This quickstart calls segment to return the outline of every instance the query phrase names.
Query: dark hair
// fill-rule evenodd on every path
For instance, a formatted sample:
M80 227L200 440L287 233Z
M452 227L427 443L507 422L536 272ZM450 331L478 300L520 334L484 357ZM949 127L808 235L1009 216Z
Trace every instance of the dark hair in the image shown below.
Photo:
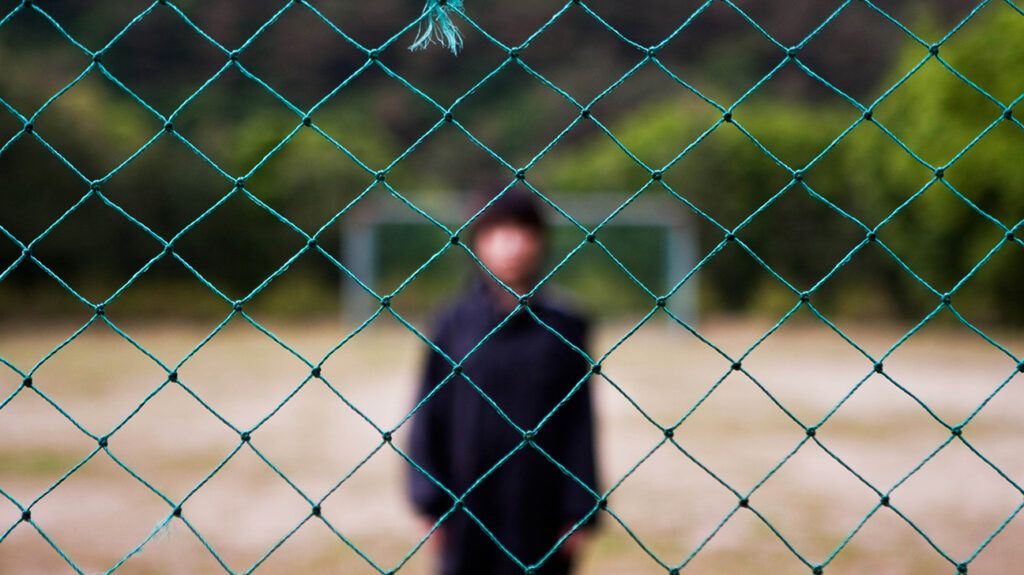
M471 233L474 237L483 229L501 224L511 224L527 228L541 235L546 234L546 224L540 206L540 201L532 191L519 187L514 187L506 191L485 209L473 222L471 228ZM476 195L473 214L479 210L502 189L498 188L491 193L481 192Z

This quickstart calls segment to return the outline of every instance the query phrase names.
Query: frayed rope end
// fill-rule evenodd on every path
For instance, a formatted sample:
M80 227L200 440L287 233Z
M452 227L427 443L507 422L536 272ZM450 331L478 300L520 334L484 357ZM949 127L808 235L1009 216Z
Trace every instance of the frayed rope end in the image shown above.
M426 48L432 41L448 48L452 53L457 55L462 46L462 39L458 29L452 19L451 14L453 10L462 10L463 5L462 0L427 0L416 38L408 48L415 51Z
M166 518L153 529L150 536L153 539L158 541L163 540L168 540L175 537L177 533L173 523L174 516L172 515Z

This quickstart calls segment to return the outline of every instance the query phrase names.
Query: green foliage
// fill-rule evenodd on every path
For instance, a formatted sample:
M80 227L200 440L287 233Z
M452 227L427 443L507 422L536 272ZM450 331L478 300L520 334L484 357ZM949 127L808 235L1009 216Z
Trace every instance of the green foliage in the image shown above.
M772 160L733 124L723 123L664 174L664 182L675 192L722 225L733 229L785 187L785 193L766 207L764 217L755 218L737 234L761 256L771 261L788 280L808 287L821 276L817 269L827 252L821 240L827 234L851 246L854 241L849 230L824 229L822 216L830 211L797 186L789 186L789 172ZM849 115L830 108L774 102L740 107L734 119L743 126L744 118L756 118L757 131L770 137L769 150L796 170L828 145L821 134L840 134ZM670 100L650 107L623 121L620 130L612 129L637 157L665 160L666 142L673 142L680 151L711 125L695 125L695 118L707 117L705 111ZM584 192L588 189L623 189L623 197L637 188L637 164L609 139L582 146L576 155L556 166L551 178L557 187ZM705 302L737 311L749 306L766 277L750 257L736 249L726 249L710 262L705 286L720 296ZM696 215L690 219L700 230L703 253L709 252L724 239L724 231ZM824 176L816 169L817 176L837 180L842 179L842 166L830 165ZM648 187L644 194L663 194L660 185ZM792 202L790 196L803 196Z
M1015 104L1024 89L1024 77L1013 72L1024 59L1024 19L1002 3L993 3L939 47L939 56L997 100L999 106L947 70L924 46L907 38L874 89L860 85L850 93L868 105L923 60L923 66L872 110L874 122L862 121L858 109L840 99L793 100L790 77L774 79L732 111L735 123L723 123L721 111L674 86L668 92L637 93L628 81L594 111L619 142L596 130L570 133L529 175L545 191L618 190L624 197L650 182L649 169L664 170L664 183L707 217L680 205L699 229L703 254L717 248L728 228L763 262L793 286L787 288L737 245L728 245L707 264L702 279L704 308L736 311L776 309L793 291L814 288L863 238L867 229L879 225L878 238L938 292L951 291L1024 218L1024 163L1018 161L1024 138L1019 120L1004 120L1001 105ZM101 192L165 239L175 235L232 189L232 183L172 135L162 135L138 155L131 154L161 131L160 121L100 74L92 72L34 119L37 128L87 179L101 178L131 156ZM245 77L223 78L175 117L176 129L234 177L260 165L246 184L254 196L307 233L315 232L373 182L371 174L311 128L301 129L279 147L301 120ZM179 244L196 268L224 291L241 296L301 248L301 236L238 196L186 232ZM39 255L74 286L89 286L87 296L106 296L159 251L158 243L93 198L37 246ZM373 170L386 166L434 121L433 110L392 83L356 82L341 92L345 102L316 110L313 122ZM457 109L456 117L485 142L510 158L530 158L560 127L567 103L524 74L503 73ZM6 212L0 224L21 241L30 242L84 194L89 187L33 138L21 138L0 156ZM871 314L894 307L913 317L931 308L933 295L877 246L866 246L815 294L816 304L844 313ZM28 115L89 63L83 55L47 41L46 33L7 28L0 40L0 59L9 69L0 79L0 95ZM388 176L391 184L421 204L418 190L461 189L493 180L497 165L450 125L425 140ZM1006 320L1024 315L1018 280L1019 245L1004 245L955 293L955 303L981 318ZM693 61L694 81L726 107L725 93L742 94L761 68L757 37L740 36L733 43L711 42L707 61ZM492 66L487 50L466 48L458 66L420 56L421 74L392 63L418 85L434 93L427 77L451 79L453 94ZM403 253L393 246L382 251L382 282L400 284L422 250ZM600 299L594 271L582 264L557 278ZM659 250L644 248L630 262L658 290ZM339 273L326 265L291 268L306 283L335 284ZM434 302L447 288L427 280L410 285L410 301ZM38 289L40 276L14 273L3 281L3 290ZM936 42L949 26L921 19L910 28ZM170 285L183 281L181 266L159 266L148 274ZM529 50L538 66L547 50L564 49L573 42L564 39L548 48L540 39ZM0 114L0 132L11 135L21 128L11 114ZM321 244L337 253L337 228L323 230ZM573 84L565 69L542 69L555 83ZM124 73L131 87L164 85ZM803 184L792 184L790 169L807 168ZM705 28L696 27L686 36L696 47ZM187 65L165 81L186 83ZM927 189L889 220L889 215L926 185ZM565 64L579 78L588 76L578 63ZM582 27L573 38L597 42ZM830 149L830 144L856 121L858 125ZM655 183L643 195L668 194ZM943 181L934 181L936 167L945 167ZM317 98L332 85L322 77ZM609 68L624 56L611 50ZM125 38L125 49L147 39ZM638 30L651 28L651 22L635 22ZM24 43L41 49L13 51ZM456 278L452 266L439 276ZM959 154L985 129L984 137ZM896 144L903 141L919 160ZM614 298L627 307L631 298Z
M909 40L877 92L879 96L925 58L925 64L872 111L873 121L863 121L854 106L774 100L740 104L733 118L789 168L802 169L850 125L858 125L806 170L805 185L837 208L833 210L799 184L790 185L788 174L734 125L723 123L666 172L664 181L678 194L729 230L735 227L780 189L790 186L764 213L737 230L737 236L797 289L810 289L879 223L878 238L941 293L951 290L991 250L1003 243L998 253L954 295L954 302L985 320L1017 318L1024 314L1023 295L1014 276L1020 265L1020 246L1004 242L1005 231L1019 225L1024 214L1024 195L1018 192L1024 177L1024 132L1019 124L1003 118L1004 109L976 91L930 56L927 47ZM981 14L940 49L941 57L1005 106L1021 98L1024 82L1019 74L1007 73L1024 61L1024 21L1010 9L993 9ZM871 315L889 298L903 314L918 316L936 304L913 276L871 244L853 256L850 272L829 280L841 283L841 289L823 288L817 300L827 308ZM610 127L612 132L638 158L657 170L717 120L710 105L675 97L640 109ZM647 183L646 172L607 137L580 146L547 174L554 187L582 192L591 189L619 189L625 196ZM749 255L728 247L706 265L704 304L727 309L778 309L780 283L758 267ZM692 219L700 229L704 254L722 242L723 231L698 215ZM888 221L891 213L926 185L927 190ZM931 167L900 148L888 130ZM988 132L960 156L962 150L987 128ZM942 181L935 179L934 168L945 167ZM657 184L643 193L662 193ZM837 209L860 221L865 229Z
M280 108L251 108L231 120L215 116L190 119L187 107L174 128L196 142L202 152L221 165L251 167L267 160L245 184L253 195L311 235L373 182L373 176L309 128L300 129L285 146L274 149L302 120L293 113ZM131 158L99 192L164 239L171 239L233 189L233 181L210 166L173 135L161 134L149 147ZM99 179L161 131L159 121L103 78L93 74L65 93L35 121L38 131L89 179ZM240 297L300 249L305 241L292 228L271 221L262 208L235 192L234 197L188 230L174 244L186 254L188 262L224 291ZM129 224L94 195L32 250L85 297L105 298L162 249L142 228ZM23 137L3 152L1 189L7 214L0 223L24 244L32 241L89 190L88 182L75 176L50 151L30 137ZM395 157L397 146L355 108L334 108L317 115L317 125L344 126L361 137L345 145L363 161L380 168ZM146 277L165 283L164 305L149 298L134 298L130 292L119 299L124 308L157 312L191 296L197 285L180 266L160 262ZM45 102L46 70L23 59L11 58L20 73L0 76L0 93L14 93L26 100ZM23 265L2 283L11 298L26 298L45 278ZM317 281L334 287L339 273L325 265L296 280L303 287ZM322 308L324 290L335 298L335 287L318 290L302 289L293 292L300 304ZM337 251L337 231L333 228L323 233L322 244ZM204 104L217 108L246 104L231 101L230 95Z
M1024 59L1024 19L1004 6L993 6L939 49L939 56L992 97L987 98L957 77L921 45L908 43L886 83L891 84L924 59L928 59L909 81L878 106L875 116L929 166L898 148L891 137L873 126L862 126L865 133L851 150L848 159L850 181L865 196L862 204L873 226L927 185L927 189L879 230L879 238L891 246L918 274L940 292L950 291L994 248L999 250L953 297L958 304L989 320L1018 320L1024 317L1024 294L1019 286L1020 244L1005 243L1005 231L1019 225L1024 217L1024 194L1019 193L1024 177L1024 132L1019 123L1004 118L1005 107L1017 103L1024 92L1024 79L1013 71ZM907 274L900 274L898 288L908 292L917 281ZM934 169L943 169L942 180L935 179ZM974 139L988 129L977 143Z

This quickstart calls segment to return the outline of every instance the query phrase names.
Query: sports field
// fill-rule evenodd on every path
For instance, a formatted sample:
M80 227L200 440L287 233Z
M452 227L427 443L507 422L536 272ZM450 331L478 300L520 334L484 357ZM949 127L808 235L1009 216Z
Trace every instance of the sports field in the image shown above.
M975 454L968 444L1019 485L1024 484L1024 379L1011 359L962 326L927 325L884 361L884 372L905 389L873 371L873 363L819 322L801 312L742 360L743 371L730 371L730 362L681 328L657 320L645 325L608 357L595 387L599 411L601 477L611 487L665 437L622 394L626 393L654 420L667 425L682 417L723 375L729 374L675 433L610 494L609 507L647 547L646 552L611 515L585 551L582 574L667 574L650 553L675 566L704 544L682 573L786 575L812 573L779 536L812 565L824 562L866 515L875 511L823 572L878 575L956 573L955 562L965 561L1024 501L1022 493ZM395 567L424 533L402 497L403 462L372 427L320 381L312 379L251 435L251 446L177 384L166 385L109 438L108 452L172 500L180 500L237 448L237 453L183 504L183 521L177 518L118 570L130 574L201 574L226 572L188 526L198 531L232 572L249 570L286 534L303 524L261 563L256 573L379 573L339 538L341 533L385 572ZM101 450L32 507L31 520L86 573L105 572L140 543L172 509ZM34 386L95 435L105 435L166 379L166 372L103 323L96 323L34 372ZM310 373L307 365L238 317L179 368L179 380L237 429L248 429L269 414ZM334 353L322 368L323 378L381 429L394 425L409 409L424 345L391 318L385 315ZM26 505L92 452L98 445L31 389L24 389L0 411L0 488ZM33 526L20 522L0 545L0 573L24 575L74 573ZM215 324L126 322L117 325L166 364L174 365L208 334ZM0 356L26 370L79 327L71 324L13 325L0 330ZM1009 574L1024 565L1024 513L1020 514L969 563L970 574ZM323 356L347 334L346 327L329 321L292 323L268 320L265 327L310 360ZM733 357L738 356L771 326L770 322L712 319L699 325L700 333ZM910 326L840 323L844 331L874 357L884 353ZM864 481L885 492L953 436L935 417L954 425L964 420L1008 378L1012 378L943 449L890 494L892 508L878 508L879 497ZM684 455L683 451L744 495L792 451L796 452L750 496L750 509L739 508L737 497ZM591 353L602 354L631 327L627 321L601 323ZM866 376L863 384L810 438L763 390L808 426L817 422ZM376 449L376 453L325 500L322 519L310 516L310 507L296 489L317 501ZM434 551L429 542L399 572L428 574ZM1024 353L1023 334L997 331L990 334L1017 357ZM0 499L0 533L17 522L21 513L8 501ZM0 389L7 398L22 382L12 371L0 367ZM861 480L826 453L819 442L861 476ZM257 456L256 450L286 475L292 486ZM404 426L394 436L398 448L407 444ZM931 408L934 418L908 392Z

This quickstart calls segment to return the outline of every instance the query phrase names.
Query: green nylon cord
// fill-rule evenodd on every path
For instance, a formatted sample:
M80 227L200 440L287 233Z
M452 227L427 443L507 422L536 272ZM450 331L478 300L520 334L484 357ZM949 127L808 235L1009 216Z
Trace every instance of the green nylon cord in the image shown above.
M978 141L999 125L1024 130L1024 123L1009 111L1024 99L1024 94L1005 102L985 91L942 56L940 48L987 5L1003 5L1024 18L1024 12L1012 0L982 0L935 43L927 42L872 0L844 0L797 44L785 46L732 0L705 0L663 40L650 46L636 42L600 16L584 0L568 0L521 45L504 45L463 12L461 0L428 0L422 13L378 46L364 46L306 0L287 2L234 50L219 43L171 0L150 2L103 46L90 48L74 37L41 3L22 0L0 18L0 29L23 12L42 17L58 36L90 59L82 71L35 110L19 110L0 96L0 113L10 114L24 127L0 145L0 158L23 137L41 145L79 180L82 196L33 239L19 239L0 224L0 241L9 241L21 254L8 268L0 268L0 283L20 265L37 267L92 313L89 319L32 366L20 366L0 355L0 369L10 370L23 383L0 401L0 412L20 394L35 394L95 444L89 453L33 499L21 502L0 486L0 496L18 509L21 516L0 529L0 546L17 527L33 529L75 573L84 574L83 568L49 535L32 508L95 457L107 457L167 505L166 511L149 534L104 573L113 573L178 520L228 574L254 572L307 522L319 522L381 575L398 572L452 513L465 513L525 574L542 566L558 549L565 537L530 565L514 555L463 500L517 452L531 448L592 494L594 507L571 531L575 531L592 514L605 513L663 572L673 575L686 568L736 514L749 512L812 574L823 573L874 515L889 512L910 527L955 573L967 573L972 562L1024 509L1024 500L972 551L956 558L899 508L894 493L948 446L960 443L1022 496L1024 489L969 440L970 424L998 394L1022 377L1024 361L960 314L955 305L958 290L1001 250L1024 248L1024 222L1009 227L968 199L945 176ZM507 316L463 357L449 357L390 304L404 289L450 250L462 251L509 292L513 290L500 282L459 238L495 198L455 230L447 227L398 191L386 175L443 127L455 130L508 171L505 191L518 184L527 187L579 232L579 242L527 295L535 293L588 244L593 244L650 297L650 310L605 352L593 357L573 346L594 368L593 382L617 393L662 437L603 493L594 492L536 443L525 439L476 480L466 492L454 493L414 462L390 439L422 406L459 376L518 434L536 433L582 386L581 379L533 430L519 428L489 395L461 371L462 364L512 318ZM451 507L396 565L380 565L320 511L325 501L379 452L390 450L431 480L451 498ZM310 507L308 512L246 569L233 569L189 518L189 506L194 495L244 448L257 457ZM676 430L711 398L732 373L746 377L800 432L800 439L751 489L740 491L682 446ZM647 545L611 501L619 487L660 449L667 449L693 463L736 499L732 508L684 559L670 563ZM382 427L353 403L320 367L385 313L433 350L441 353L452 369L440 384L390 429ZM151 399L168 387L178 387L238 438L232 450L178 500L169 497L109 449L121 430ZM88 430L34 381L38 370L95 323L105 324L167 375L122 419L109 430ZM827 556L813 562L758 509L758 492L795 454L813 443L877 497L877 502ZM886 369L885 361L911 337L942 313L948 313L1014 363L999 385L962 421L946 421ZM874 485L833 451L818 433L871 377L884 379L948 434L922 460L892 485ZM375 312L321 357L305 357L248 313L245 306L304 255L321 256L380 304ZM265 423L307 386L323 386L381 438L324 493L306 493L258 447L260 433ZM801 309L806 309L865 358L863 376L817 421L801 421L744 364L744 360ZM289 393L251 428L241 429L216 410L179 371L232 321L245 321L308 368ZM742 353L732 356L664 305L700 270L731 245L741 250L792 295L792 307ZM867 246L875 246L934 297L934 308L884 352L872 356L815 306L814 294ZM669 425L660 424L617 382L618 374L602 366L609 356L654 317L667 317L729 364L694 404ZM301 237L305 245L246 296L234 301L176 251L173 245L234 197L251 202ZM85 174L33 124L60 97L89 75L103 76L164 127L107 174ZM871 112L931 60L939 63L971 90L1005 110L944 165L930 166ZM316 240L370 194L389 194L449 238L391 293L377 293ZM242 173L230 173L174 127L175 118L232 67L294 114L294 128L260 160ZM178 362L166 364L107 316L104 309L164 258L175 260L223 303L225 318ZM949 292L938 291L884 243L877 233L937 183L1004 233ZM601 232L615 216L651 189L665 191L721 236L707 254L669 290L661 294L644 285L606 245ZM802 177L861 124L876 127L912 159L936 174L873 227L832 203ZM122 82L98 57L114 47L128 31L158 11L178 19L224 57L224 64L167 116ZM103 301L92 301L75 290L32 249L89 201L97 200L162 246L119 288ZM789 166L748 131L733 111L787 66L794 66L856 110L858 118L804 166ZM308 110L300 107L265 82L239 59L248 48L290 10L305 10L366 57L364 64ZM223 196L170 238L159 235L105 193L104 185L162 138L177 140L223 177ZM643 68L659 72L721 114L718 120L663 166L649 166L623 144L592 109ZM364 170L367 184L358 196L310 235L250 190L249 180L301 131L308 129ZM590 123L651 177L593 228L578 221L530 182L530 172L576 125ZM661 50L715 3L732 11L778 50L778 62L734 102L721 104L678 76L658 58ZM791 176L788 181L735 227L726 227L661 178L715 131L736 129L765 156ZM921 60L872 102L862 103L816 73L800 58L802 49L854 4L867 8L920 48ZM436 123L385 166L371 166L316 124L317 111L371 68L383 73L436 112ZM763 259L743 238L745 229L782 197L803 192L862 230L865 237L813 286L801 291ZM474 135L454 111L506 68L518 68L580 112L525 165L514 165ZM581 101L531 66L523 50L572 11L590 18L639 55L639 61L589 101ZM463 40L451 17L454 12L478 35L477 41L493 45L508 56L446 107L385 63L378 55L416 29L415 51L436 42L456 53ZM572 347L556 330L542 322L524 299L520 305L548 331Z

